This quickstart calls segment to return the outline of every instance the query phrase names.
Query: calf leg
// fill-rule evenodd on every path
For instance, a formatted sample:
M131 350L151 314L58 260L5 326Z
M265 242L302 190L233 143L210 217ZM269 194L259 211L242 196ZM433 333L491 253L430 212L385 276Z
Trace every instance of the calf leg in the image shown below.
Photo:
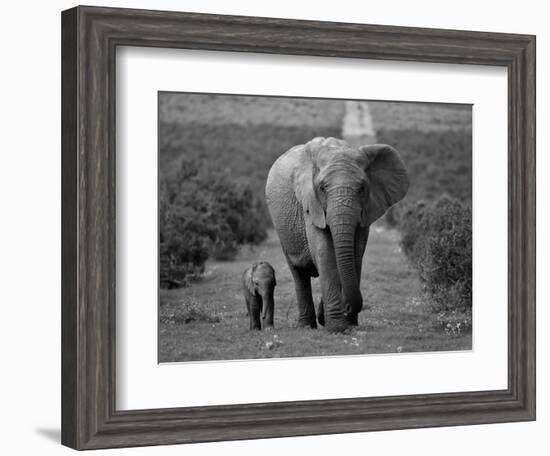
M249 301L249 306L250 330L260 330L261 328L260 318L261 314L262 304L261 298L257 296L252 296Z

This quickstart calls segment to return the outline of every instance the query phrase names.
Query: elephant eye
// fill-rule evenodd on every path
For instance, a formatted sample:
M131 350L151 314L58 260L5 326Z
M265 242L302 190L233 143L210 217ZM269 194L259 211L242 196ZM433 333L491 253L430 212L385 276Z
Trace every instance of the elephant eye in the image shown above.
M326 186L323 182L321 185L320 183L319 189L320 187L320 191L324 193L326 190Z

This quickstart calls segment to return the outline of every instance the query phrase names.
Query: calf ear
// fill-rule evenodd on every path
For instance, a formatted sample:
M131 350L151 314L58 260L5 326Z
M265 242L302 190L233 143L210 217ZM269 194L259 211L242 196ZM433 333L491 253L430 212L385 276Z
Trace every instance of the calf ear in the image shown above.
M389 145L383 144L374 144L376 145L361 146L359 149L364 155L366 159L366 166L365 171L369 180L369 195L368 200L364 206L364 210L362 216L362 224L368 226L379 218L393 205L403 199L407 192L409 185L409 181L405 165L397 151Z

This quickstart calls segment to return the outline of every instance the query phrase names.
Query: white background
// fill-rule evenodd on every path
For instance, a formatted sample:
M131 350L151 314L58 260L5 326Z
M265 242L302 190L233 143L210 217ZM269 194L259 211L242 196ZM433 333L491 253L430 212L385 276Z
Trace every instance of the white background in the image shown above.
M276 401L283 401L505 389L507 385L507 77L506 68L355 60L297 56L247 55L236 53L128 48L121 48L117 58L117 403L119 409L135 409ZM473 350L453 353L423 353L376 356L321 357L301 359L199 363L157 364L157 298L158 294L157 247L157 90L304 96L465 103L473 103L473 245L474 259L473 282ZM491 180L491 187L487 186L487 175ZM262 382L244 382L253 378Z
M69 450L59 446L60 397L60 23L59 11L74 5L65 1L10 3L3 8L2 45L2 133L0 137L0 178L3 218L0 252L1 272L0 301L3 307L1 328L2 372L0 393L2 441L2 452L8 454L69 454ZM550 79L548 44L550 33L544 2L529 0L521 2L483 2L466 0L446 4L436 1L415 1L358 2L351 0L324 2L212 0L180 1L102 1L101 5L181 10L294 18L537 34L537 58L538 226L537 336L538 342L538 422L327 436L120 450L104 454L222 454L248 455L260 451L270 454L310 452L321 454L368 452L374 454L464 455L488 450L498 455L547 454L550 419L550 398L548 391L550 360L549 312L547 306L549 295L550 252L546 234L550 231L549 201L550 184L543 179L550 171L550 162L546 153L550 146L550 135L542 129L547 123L550 95L543 82Z

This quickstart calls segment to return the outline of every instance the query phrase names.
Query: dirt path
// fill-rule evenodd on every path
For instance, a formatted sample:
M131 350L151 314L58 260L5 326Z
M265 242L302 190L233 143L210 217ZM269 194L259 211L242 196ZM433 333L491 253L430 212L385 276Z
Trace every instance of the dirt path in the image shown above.
M349 144L355 147L362 145L376 144L377 137L371 112L369 102L361 101L345 101L345 114L342 123L342 136Z

